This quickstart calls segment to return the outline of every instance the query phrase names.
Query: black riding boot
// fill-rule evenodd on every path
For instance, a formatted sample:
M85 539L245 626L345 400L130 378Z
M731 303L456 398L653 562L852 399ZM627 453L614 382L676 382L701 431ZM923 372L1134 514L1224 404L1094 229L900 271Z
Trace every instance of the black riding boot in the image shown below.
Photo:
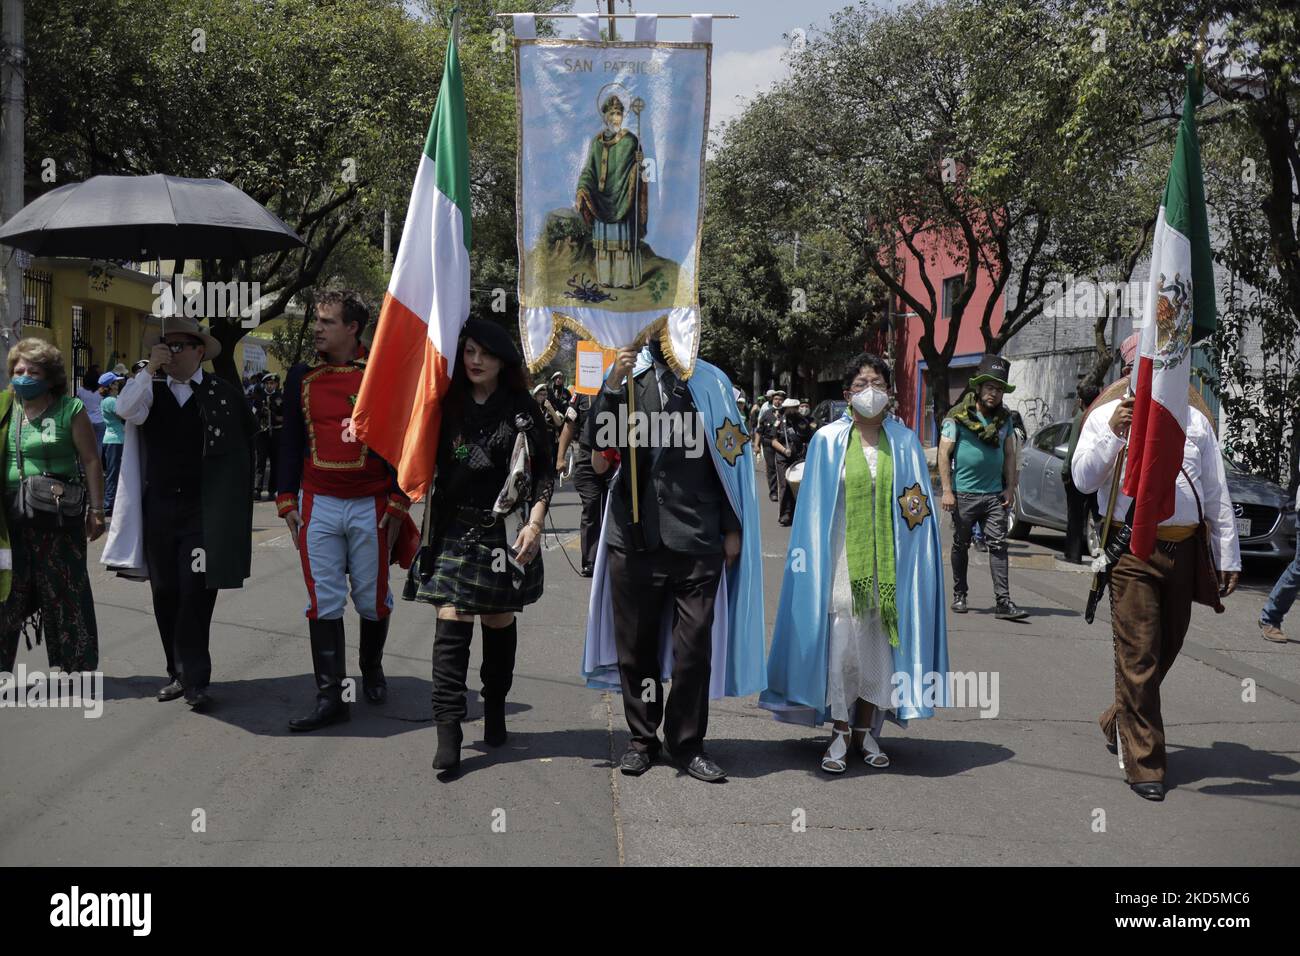
M505 699L512 685L517 645L517 622L513 620L503 628L494 628L483 624L482 662L480 671L485 728L484 740L489 746L501 746L507 739L505 720Z
M363 694L369 702L375 704L383 703L387 696L387 683L382 667L382 657L388 629L389 618L385 617L378 620L372 621L362 618L360 628L360 645L359 664L362 676Z
M432 712L433 720L438 729L438 748L432 766L440 770L455 770L460 764L460 747L463 737L460 725L466 715L466 684L473 627L473 621L437 620L432 656Z
M314 670L317 687L316 709L312 714L289 720L289 726L292 731L310 731L350 719L349 705L342 700L343 682L346 676L345 659L344 621L340 618L329 620L312 620L308 622Z

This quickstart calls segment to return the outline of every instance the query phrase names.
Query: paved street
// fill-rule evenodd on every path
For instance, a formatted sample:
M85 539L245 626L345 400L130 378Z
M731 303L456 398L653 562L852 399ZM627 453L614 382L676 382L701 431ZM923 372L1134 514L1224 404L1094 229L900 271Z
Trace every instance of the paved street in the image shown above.
M1164 804L1147 804L1126 788L1094 722L1112 693L1112 660L1105 608L1091 628L1080 618L1089 578L1053 560L1062 538L1050 532L1013 546L1012 597L1034 615L1021 625L994 621L987 566L973 554L970 615L950 619L951 668L997 674L999 713L989 720L970 707L884 734L894 766L877 772L855 763L845 778L828 778L817 770L824 734L778 724L750 700L719 701L711 710L710 751L731 774L727 784L707 786L660 764L640 779L623 778L610 765L627 741L620 699L583 688L578 674L588 586L565 561L576 559L577 497L566 487L552 511L559 538L548 538L546 595L523 615L508 745L496 752L482 746L481 706L472 698L462 776L448 783L434 779L429 694L432 609L398 601L386 661L392 699L384 708L355 704L351 723L310 735L289 734L285 722L313 699L300 564L269 502L257 506L253 580L242 591L221 593L212 634L215 709L203 716L153 699L164 673L146 587L94 573L107 704L100 720L73 710L0 710L0 864L899 864L1297 864L1300 854L1300 643L1267 645L1253 623L1278 567L1248 568L1245 587L1221 617L1197 607L1185 650L1164 686L1172 791ZM768 622L775 614L787 534L763 497ZM348 617L349 672L355 674L356 623ZM43 649L18 655L31 668L46 668ZM1256 700L1243 702L1243 681L1256 683ZM476 687L478 634L469 683ZM1287 625L1300 636L1300 614Z

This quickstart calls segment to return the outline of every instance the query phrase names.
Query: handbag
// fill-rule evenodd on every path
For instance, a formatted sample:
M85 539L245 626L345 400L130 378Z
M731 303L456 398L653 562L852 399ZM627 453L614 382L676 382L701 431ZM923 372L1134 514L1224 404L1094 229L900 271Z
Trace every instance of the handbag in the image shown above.
M16 518L24 522L62 526L66 523L79 521L84 518L86 502L86 490L83 484L46 473L35 476L24 476L22 434L27 415L15 404L14 413L18 419L15 439L17 467L20 479L13 512Z
M1214 609L1215 613L1223 613L1225 609L1220 599L1220 588L1218 574L1210 544L1211 538L1211 530L1204 516L1199 496L1191 479L1184 469L1180 469L1192 491L1197 504L1199 523L1193 538L1195 542L1196 560L1193 601Z

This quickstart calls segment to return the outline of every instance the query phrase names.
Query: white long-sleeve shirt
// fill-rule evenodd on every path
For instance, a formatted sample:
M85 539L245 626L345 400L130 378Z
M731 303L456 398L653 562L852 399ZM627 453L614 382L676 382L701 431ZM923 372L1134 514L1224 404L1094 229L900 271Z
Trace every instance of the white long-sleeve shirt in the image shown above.
M1226 475L1219 444L1208 419L1193 406L1189 411L1182 467L1194 483L1212 534L1211 546L1215 551L1219 571L1240 571L1241 563L1235 517L1226 482ZM1120 450L1127 442L1113 433L1108 422L1119 403L1118 399L1099 406L1087 418L1081 431L1071 466L1075 488L1084 493L1095 493L1103 518L1108 504L1111 484L1108 480ZM1200 521L1195 496L1181 472L1176 481L1175 512L1162 525L1195 525ZM1114 518L1123 521L1132 499L1123 493L1122 483L1116 498Z
M137 373L121 388L115 410L116 414L124 420L140 426L147 418L153 402L153 377L146 369ZM179 405L183 406L193 394L193 384L202 383L203 375L201 367L188 381L181 382L168 375L166 381Z

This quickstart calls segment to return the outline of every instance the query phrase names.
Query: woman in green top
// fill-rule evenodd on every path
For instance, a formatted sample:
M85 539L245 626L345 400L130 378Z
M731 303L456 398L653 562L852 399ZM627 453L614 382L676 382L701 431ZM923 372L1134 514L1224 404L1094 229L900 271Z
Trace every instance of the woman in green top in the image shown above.
M104 532L103 475L94 428L81 400L68 397L66 373L61 352L45 340L30 338L20 340L9 352L8 365L12 390L0 394L0 467L4 476L5 503L0 530L0 557L5 547L12 548L12 572L0 572L0 672L12 672L24 623L39 613L36 636L44 635L49 666L68 672L94 671L98 665L97 630L86 562L87 541L96 539ZM15 508L21 477L54 475L87 487L85 518L59 523L53 514L27 519ZM23 455L19 474L18 441Z

